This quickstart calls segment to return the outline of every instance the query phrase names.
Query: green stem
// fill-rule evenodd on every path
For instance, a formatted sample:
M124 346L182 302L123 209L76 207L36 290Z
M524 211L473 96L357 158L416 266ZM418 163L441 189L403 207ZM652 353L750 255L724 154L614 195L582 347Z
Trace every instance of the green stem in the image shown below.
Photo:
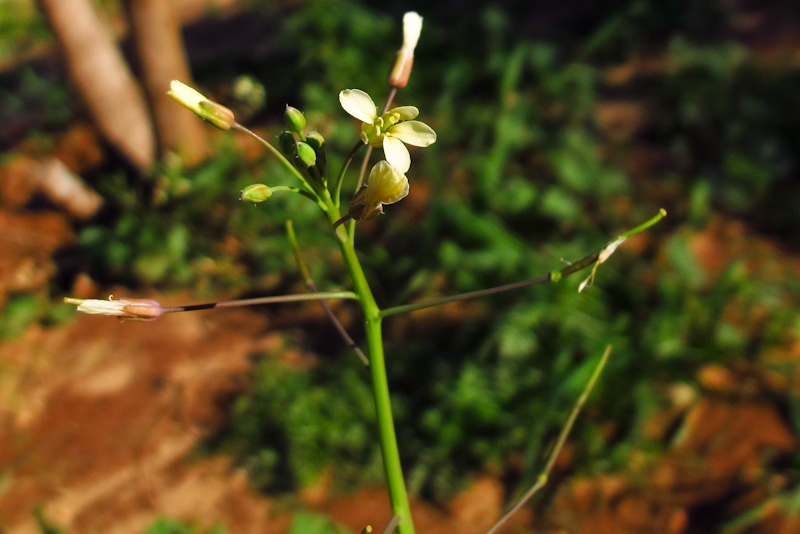
M658 222L668 214L665 209L661 208L658 214L649 220L642 224L636 227L621 234L619 237L627 238L639 233L649 228Z
M316 203L320 204L318 197L314 194L309 192L303 188L288 186L270 186L271 192L286 191L298 193L308 198Z
M340 171L336 178L334 183L331 184L331 189L333 193L333 199L337 209L340 205L341 201L341 189L344 176L352 160L360 148L365 145L363 141L359 140L351 150L342 166Z
M311 276L302 258L298 242L294 230L292 220L287 220L286 223L287 236L292 248L302 276L306 285L312 293L317 293L318 289ZM333 311L324 300L318 300L327 316L338 332L343 339L365 365L369 367L369 361L366 356L357 345L349 334L344 326L338 319Z
M363 184L371 154L373 150L373 146L368 145L362 164L360 168L358 180L354 193L358 191ZM348 226L347 233L351 242L354 242L356 224L356 220L351 220Z
M164 308L162 314L218 308L241 307L268 304L329 299L349 299L358 300L359 296L350 291L340 291L338 292L327 292L285 295L266 297L261 297L220 302L191 305L179 306Z
M352 240L337 236L337 240L364 315L370 369L379 433L379 439L393 514L401 518L397 530L399 534L415 534L406 485L404 480L394 425L385 363L381 325L381 312L375 300L356 254ZM329 195L324 199L328 206L327 214L332 227L339 219L339 212Z

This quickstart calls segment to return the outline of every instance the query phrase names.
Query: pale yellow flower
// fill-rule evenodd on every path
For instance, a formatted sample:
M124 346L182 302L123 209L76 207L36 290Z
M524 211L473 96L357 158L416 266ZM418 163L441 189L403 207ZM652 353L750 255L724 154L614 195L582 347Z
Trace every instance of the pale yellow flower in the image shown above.
M386 161L380 161L372 168L366 184L356 194L351 201L349 215L355 220L368 220L383 212L383 205L393 204L404 198L409 193L409 184L406 176Z
M404 175L410 167L410 155L405 144L421 147L426 147L436 142L436 133L427 125L419 121L411 120L419 116L419 110L413 106L403 106L392 109L381 115L378 115L377 107L371 97L363 91L356 89L348 89L341 92L339 96L340 102L346 112L364 123L362 127L362 140L374 147L382 147L387 161Z

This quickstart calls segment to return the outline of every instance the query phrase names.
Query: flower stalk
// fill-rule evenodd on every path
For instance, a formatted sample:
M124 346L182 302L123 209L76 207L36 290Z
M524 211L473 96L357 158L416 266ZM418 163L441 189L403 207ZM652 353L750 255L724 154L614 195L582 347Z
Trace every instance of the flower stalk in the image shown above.
M617 247L622 242L629 237L638 233L650 227L666 216L666 211L662 208L657 215L644 223L622 234L600 250L562 268L534 278L491 288L404 305L388 308L381 311L381 316L386 317L403 313L407 313L459 301L472 299L546 283L558 283L565 277L593 266L595 267L590 278L594 277L594 271L599 264L604 262ZM581 286L581 291L585 286L586 280Z

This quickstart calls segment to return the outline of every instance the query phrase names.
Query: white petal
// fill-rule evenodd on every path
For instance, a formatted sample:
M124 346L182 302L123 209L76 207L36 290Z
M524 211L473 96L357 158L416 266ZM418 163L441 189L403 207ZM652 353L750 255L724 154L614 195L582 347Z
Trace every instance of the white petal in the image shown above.
M348 89L340 92L339 99L342 106L347 113L361 121L369 124L373 124L378 115L376 106L374 102L366 92L356 89Z
M389 114L398 113L401 121L407 121L411 120L415 118L419 115L419 109L413 106L403 106L392 109L387 113Z
M202 113L199 104L204 101L209 101L206 97L194 89L177 80L172 80L171 83L170 90L166 93L185 107L198 114Z
M600 253L598 259L598 263L604 263L627 238L625 237L620 237L605 247Z
M85 299L78 307L77 310L84 313L91 314L98 314L116 316L122 315L125 313L121 310L127 305L121 301L89 299Z
M404 15L403 22L403 31L404 35L403 44L403 48L413 51L417 44L421 32L423 19L417 12L408 12Z
M396 124L390 128L387 133L394 137L398 138L405 143L413 146L426 147L434 143L437 137L435 132L427 125L419 121L407 121Z
M383 147L386 160L400 172L404 174L409 170L411 161L409 152L402 141L389 135L385 135L383 141Z
M585 279L580 285L577 292L581 292L589 285L590 281L593 281L593 276L591 275Z

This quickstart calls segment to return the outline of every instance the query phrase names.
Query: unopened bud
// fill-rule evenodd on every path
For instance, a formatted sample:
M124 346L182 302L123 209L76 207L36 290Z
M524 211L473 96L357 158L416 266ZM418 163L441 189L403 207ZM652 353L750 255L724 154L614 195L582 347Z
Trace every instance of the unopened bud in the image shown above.
M323 136L319 132L313 131L306 134L306 142L313 148L317 151L323 150L325 146L325 141Z
M77 310L84 313L115 316L123 320L150 321L157 319L163 312L163 309L157 301L148 299L122 299L114 300L109 296L109 300L87 299L64 298L65 303L78 305Z
M287 105L284 116L286 124L290 131L301 134L306 124L306 119L301 111L293 107Z
M259 203L265 201L272 196L272 192L271 188L263 184L253 184L244 188L241 192L241 200L252 203Z
M218 128L224 130L229 130L235 121L235 117L233 113L230 109L215 102L205 101L198 104L203 112L201 117Z
M286 157L292 162L296 156L298 152L297 147L297 142L294 136L291 132L285 131L279 135L279 145L282 153Z
M308 133L306 136L306 142L316 151L316 165L324 179L326 175L327 169L327 160L325 150L325 141L323 137L319 132L314 131Z
M403 88L407 85L413 65L414 53L421 31L423 18L415 12L409 12L404 15L403 22L403 29L404 37L402 46L395 56L387 80L388 85L392 87Z
M171 83L171 87L167 94L200 117L217 127L224 130L228 130L234 124L235 120L233 112L229 109L217 103L210 100L194 89L174 79Z
M313 166L316 162L316 154L313 148L308 144L304 142L298 142L297 145L298 159L305 167L309 167Z

